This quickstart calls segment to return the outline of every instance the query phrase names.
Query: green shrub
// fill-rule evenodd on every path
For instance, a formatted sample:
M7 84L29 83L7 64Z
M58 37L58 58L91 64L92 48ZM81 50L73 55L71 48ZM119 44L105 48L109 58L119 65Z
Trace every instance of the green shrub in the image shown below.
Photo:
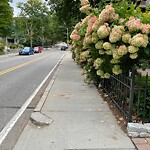
M4 51L0 49L0 55L3 55L4 53Z
M150 89L149 91L150 87L150 76L144 76L140 77L136 76L135 83L135 87L134 100L133 109L133 113L136 114L137 117L139 121L143 120L143 122L148 122L149 118L150 106Z
M18 47L19 49L24 47L24 45L18 44Z
M4 54L4 50L5 46L3 43L0 43L0 55L3 55Z
M16 44L10 43L12 44L9 44L10 49L16 49L18 46Z

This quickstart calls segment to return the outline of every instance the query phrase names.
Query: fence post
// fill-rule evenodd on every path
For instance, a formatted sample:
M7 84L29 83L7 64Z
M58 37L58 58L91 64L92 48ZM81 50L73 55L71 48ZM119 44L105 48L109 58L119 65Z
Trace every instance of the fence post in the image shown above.
M131 77L130 90L129 104L129 111L128 118L128 122L132 122L133 106L134 93L135 81L135 68L134 67L132 68Z

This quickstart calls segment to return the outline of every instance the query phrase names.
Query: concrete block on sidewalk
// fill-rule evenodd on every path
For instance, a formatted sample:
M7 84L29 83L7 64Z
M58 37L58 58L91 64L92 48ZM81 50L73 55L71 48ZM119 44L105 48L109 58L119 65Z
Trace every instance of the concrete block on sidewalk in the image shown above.
M33 123L38 126L42 126L49 125L54 121L52 119L45 115L40 112L33 112L31 115L30 119L32 123Z

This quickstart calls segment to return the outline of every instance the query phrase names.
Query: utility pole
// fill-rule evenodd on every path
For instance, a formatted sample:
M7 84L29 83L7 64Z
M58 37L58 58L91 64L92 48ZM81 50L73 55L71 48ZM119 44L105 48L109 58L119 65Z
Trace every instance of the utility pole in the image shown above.
M33 35L32 27L32 23L31 22L30 31L30 45L31 49L33 45L32 46L33 40L32 38L34 37L32 37Z
M65 24L66 32L67 39L67 43L68 45L69 37L68 29L65 22L63 20L64 26Z
M67 34L67 45L69 41L68 29L66 26Z

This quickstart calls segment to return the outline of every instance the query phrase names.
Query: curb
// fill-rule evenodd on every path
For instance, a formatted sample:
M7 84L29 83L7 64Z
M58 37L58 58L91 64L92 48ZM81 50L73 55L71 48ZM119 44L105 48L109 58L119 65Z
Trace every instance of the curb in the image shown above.
M18 53L12 53L8 54L0 55L0 58L7 57L13 57L18 55Z
M38 112L41 111L42 108L44 104L51 89L54 83L59 70L60 65L61 66L64 56L59 62L56 67L57 69L51 80L44 93L41 98L41 99L34 110L34 112ZM52 73L53 73L55 69L54 69Z
M31 122L38 126L48 125L52 123L53 121L52 119L45 115L46 114L41 113L41 110L45 102L52 87L54 83L58 73L59 69L62 64L62 62L64 59L65 55L62 56L62 57L55 66L51 72L51 75L55 70L55 72L50 82L41 98L30 117ZM46 119L43 118L48 118L50 121L50 123L47 123ZM44 120L46 121L43 121Z

